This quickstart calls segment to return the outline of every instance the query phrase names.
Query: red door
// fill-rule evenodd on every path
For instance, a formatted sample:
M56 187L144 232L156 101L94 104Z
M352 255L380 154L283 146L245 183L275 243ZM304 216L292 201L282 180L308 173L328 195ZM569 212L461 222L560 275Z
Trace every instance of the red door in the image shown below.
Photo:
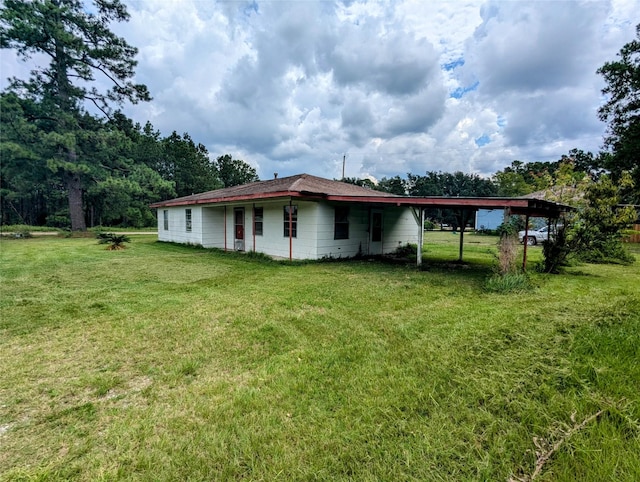
M234 211L234 235L235 241L234 245L236 250L240 251L244 251L244 208L235 208Z

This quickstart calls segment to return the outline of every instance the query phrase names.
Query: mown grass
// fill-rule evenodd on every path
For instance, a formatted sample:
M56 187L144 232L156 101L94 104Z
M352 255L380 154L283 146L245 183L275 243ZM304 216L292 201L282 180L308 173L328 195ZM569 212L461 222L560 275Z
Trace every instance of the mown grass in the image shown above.
M630 266L577 265L558 277L531 273L532 290L508 295L489 293L483 288L495 260L495 238L466 235L465 263L457 263L457 237L447 233L429 233L426 238L425 269L374 261L335 263L288 263L156 242L154 236L136 235L124 251L107 251L92 238L1 240L0 359L0 480L492 480L525 479L534 471L539 451L561 441L537 480L640 480L640 289L640 263ZM602 414L576 432L570 429L602 409ZM529 259L539 259L539 250L531 249Z

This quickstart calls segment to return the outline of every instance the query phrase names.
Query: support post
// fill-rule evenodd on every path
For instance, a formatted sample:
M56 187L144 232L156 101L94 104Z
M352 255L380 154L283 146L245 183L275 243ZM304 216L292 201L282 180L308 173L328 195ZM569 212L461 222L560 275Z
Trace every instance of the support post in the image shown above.
M422 263L422 253L424 234L424 209L420 206L419 214L420 222L418 223L419 225L418 243L417 250L417 268L421 267Z
M227 207L225 204L224 209L224 251L227 251Z
M463 261L463 249L464 231L466 226L467 218L467 214L468 214L466 209L462 209L460 215L460 229L459 252L459 257L458 261L461 262Z
M288 221L289 227L289 260L292 261L292 202L290 198L289 207L289 217Z
M529 214L526 214L525 219L525 234L523 244L524 244L523 257L523 264L522 268L523 272L526 272L527 257L528 239Z

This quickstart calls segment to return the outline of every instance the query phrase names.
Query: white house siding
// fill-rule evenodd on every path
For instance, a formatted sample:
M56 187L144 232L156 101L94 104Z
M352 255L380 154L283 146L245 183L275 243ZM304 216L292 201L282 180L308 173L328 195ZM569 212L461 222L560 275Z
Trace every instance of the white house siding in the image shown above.
M256 207L263 207L263 236L255 236L256 242L255 250L275 257L289 258L290 252L289 237L284 237L284 206L290 205L288 200L281 200L262 203L255 203ZM292 259L317 259L317 252L316 233L317 203L293 200L292 205L298 206L296 237L291 239ZM247 249L252 249L252 238L247 243Z
M169 213L169 230L164 230L163 208L158 210L158 240L163 241L201 245L205 247L233 250L235 246L234 208L245 208L244 250L261 252L276 257L288 259L290 255L289 237L284 237L284 207L290 204L286 199L253 203L230 204L225 207L217 205L166 208ZM298 206L297 227L297 236L291 240L292 259L319 259L324 257L347 258L362 254L369 254L369 239L370 208L366 205L351 205L349 212L349 239L334 240L335 207L339 204L294 200L292 204ZM380 209L383 213L383 234L382 251L389 254L408 242L417 243L418 228L410 209L386 206ZM263 208L263 235L253 235L253 206ZM186 232L185 209L192 209L192 231Z
M158 237L159 241L175 242L177 243L202 245L202 208L198 206L190 206L189 208L177 207L162 208L158 210ZM191 231L187 233L186 226L186 209L191 209ZM168 230L164 230L164 216L163 212L166 208L168 212L169 217Z
M410 208L402 207L392 207L386 206L383 212L383 245L382 249L384 254L392 253L400 247L409 243L416 244L418 241L419 226Z
M225 227L225 206L202 206L201 223L197 224L202 231L200 244L208 248L215 248L231 250L235 249L235 225L234 209L243 207L245 216L244 229L244 251L252 251L261 252L276 257L289 258L289 237L284 237L284 207L289 205L289 200L280 200L250 203L230 204L226 206L226 231ZM292 259L317 259L316 231L317 203L311 202L295 201L291 204L298 206L297 235L292 241ZM188 243L195 243L192 236L188 241L184 236L177 236L184 225L184 214L182 218L182 224L174 228L171 221L178 216L170 212L170 230L163 233L162 228L162 208L158 212L159 240ZM254 207L263 208L263 235L254 235ZM192 207L192 221L194 212ZM183 209L172 208L179 211Z
M224 207L216 206L204 206L202 209L202 245L207 248L215 248L224 249L224 223L225 211ZM231 215L233 215L233 211L231 209ZM233 236L233 230L230 235ZM233 225L233 218L231 222Z
M353 257L359 254L368 254L369 234L369 208L365 206L349 205L349 239L335 240L335 207L345 205L323 203L318 205L318 209L317 224L318 228L317 245L317 258L346 258Z

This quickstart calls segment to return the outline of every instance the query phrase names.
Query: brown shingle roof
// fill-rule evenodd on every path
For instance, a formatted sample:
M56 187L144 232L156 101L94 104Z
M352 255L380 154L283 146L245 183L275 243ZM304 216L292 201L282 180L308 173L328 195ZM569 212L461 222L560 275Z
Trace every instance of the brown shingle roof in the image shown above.
M509 208L513 214L528 214L533 216L558 217L561 212L565 212L572 209L571 207L543 200L518 198L469 198L447 197L417 197L401 196L377 191L343 182L326 179L306 174L263 181L211 191L152 204L153 208L236 202L279 198L324 199L340 202L363 203L380 206L389 205L444 209L485 209Z
M214 203L237 199L254 199L269 198L293 195L340 196L368 197L372 196L383 197L400 197L393 194L376 191L363 187L339 181L335 181L306 174L300 174L292 176L257 182L210 191L152 204L151 207L158 207L176 205L201 204L210 202Z

